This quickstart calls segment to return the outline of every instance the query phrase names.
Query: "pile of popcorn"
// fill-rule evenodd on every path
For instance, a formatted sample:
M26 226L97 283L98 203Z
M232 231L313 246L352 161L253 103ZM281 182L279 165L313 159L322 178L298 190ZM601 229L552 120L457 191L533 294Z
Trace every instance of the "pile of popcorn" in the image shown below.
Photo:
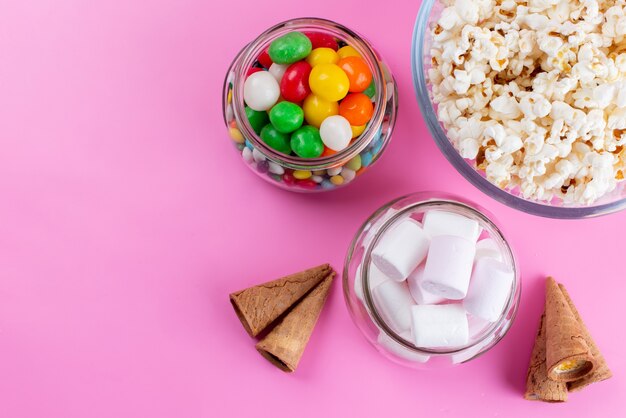
M590 204L615 189L626 172L626 0L440 0L445 7L432 30L432 66L428 72L439 120L447 130L448 136L463 157L475 161L476 167L484 172L488 180L502 188L517 189L526 199L543 200L562 199L565 203Z

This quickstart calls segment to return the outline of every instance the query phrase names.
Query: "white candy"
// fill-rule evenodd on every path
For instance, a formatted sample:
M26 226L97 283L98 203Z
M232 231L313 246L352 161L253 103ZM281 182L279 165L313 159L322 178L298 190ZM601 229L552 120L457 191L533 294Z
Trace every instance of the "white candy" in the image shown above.
M253 156L253 152L248 147L244 147L244 148L242 151L242 158L248 163L252 162L254 160Z
M390 280L371 262L368 274L369 288L372 289L376 287L385 281ZM359 265L356 271L355 276L354 288L356 296L362 301L364 301L364 297L363 284L361 276L362 272L362 265Z
M372 259L375 265L387 276L394 280L399 281L405 280L408 276L423 260L427 253L430 240L419 224L415 221L410 219L405 219L395 226L383 237L381 242L376 246L372 252Z
M244 99L246 103L252 110L263 111L270 109L278 100L280 93L280 87L273 75L266 71L260 71L250 75L246 80L244 84Z
M430 356L412 351L398 343L385 333L381 331L378 336L378 343L384 348L399 357L413 362L424 363L430 359ZM409 331L405 331L405 332L398 334L407 341L413 341L412 333Z
M490 257L502 262L502 255L499 247L497 243L491 238L487 238L479 241L476 245L476 250L475 259L477 260L484 257Z
M472 271L472 267L475 255L475 243L461 237L449 235L440 235L432 238L425 267L424 275L422 285L423 289L433 294L449 299L463 299L466 295Z
M430 348L452 348L467 345L469 341L468 320L462 305L454 304L446 305L416 305L411 308L411 315L414 340L417 347Z
M406 284L398 282L392 280L388 280L374 288L373 293L374 302L383 319L395 332L399 333L409 330L411 325L411 307L414 303Z
M347 119L339 115L333 115L324 119L320 127L320 135L323 143L329 148L335 151L340 151L346 148L349 144L352 138L352 132L350 124Z
M514 277L513 271L505 264L495 259L489 257L485 257L477 260L474 270L469 290L467 296L463 302L466 310L473 315L491 322L497 321L500 317L510 294Z
M408 285L411 295L417 304L437 304L445 301L445 298L432 294L428 292L422 288L422 284L424 271L424 264L420 264L409 276L407 280Z
M438 210L430 210L425 213L423 221L424 226L424 230L431 238L440 235L453 235L462 237L474 242L477 240L481 232L481 228L478 222L462 215L450 212Z
M279 86L282 79L282 78L288 67L288 65L283 65L275 63L273 63L268 70L268 71L276 80L279 84Z
M280 175L284 174L284 168L280 165L276 163L270 161L269 164L269 172L275 174Z

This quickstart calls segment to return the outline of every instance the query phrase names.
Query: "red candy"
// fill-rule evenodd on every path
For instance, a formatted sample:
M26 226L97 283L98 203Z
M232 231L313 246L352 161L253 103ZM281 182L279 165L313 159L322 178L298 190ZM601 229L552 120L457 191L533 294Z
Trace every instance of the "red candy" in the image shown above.
M311 70L311 66L305 61L299 61L290 65L285 72L281 81L280 86L281 95L285 100L296 103L303 101L311 92L309 85L309 77Z
M308 37L312 44L313 49L317 48L324 47L330 48L336 51L338 50L338 44L335 38L331 35L318 32L303 32Z
M273 62L270 57L268 51L268 49L266 49L258 56L257 60L261 65L267 69L273 64Z
M252 74L261 71L263 71L263 69L258 67L250 67L246 74L246 78L250 76Z
M296 182L297 185L303 188L310 189L316 188L317 187L317 183L315 181L308 179L304 180L300 180Z

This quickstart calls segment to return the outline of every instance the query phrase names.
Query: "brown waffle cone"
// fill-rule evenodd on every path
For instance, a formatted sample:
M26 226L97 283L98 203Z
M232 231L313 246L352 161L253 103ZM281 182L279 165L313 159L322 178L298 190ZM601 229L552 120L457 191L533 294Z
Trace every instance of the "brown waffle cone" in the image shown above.
M537 334L531 356L527 377L525 399L530 400L538 400L546 402L562 402L566 401L568 396L566 383L562 382L556 382L548 378L546 366L546 339L545 312L541 317Z
M228 295L238 317L246 330L254 338L299 300L333 271L327 263L319 266L236 292Z
M316 287L295 306L256 346L257 351L273 364L285 372L291 372L295 371L313 330L328 295L334 275L333 271Z
M576 391L581 390L585 387L593 383L605 380L612 377L612 373L609 369L603 356L584 323L564 286L559 283L559 287L577 320L580 324L586 341L596 362L596 366L592 372L576 381L568 382L567 385L569 391Z
M556 282L552 277L548 277L546 284L546 300L545 315L546 337L546 365L548 377L553 380L563 382L569 382L577 380L590 373L595 368L595 360L584 337L583 327L574 314L564 295ZM569 371L558 373L557 367L567 361L581 362L581 366Z

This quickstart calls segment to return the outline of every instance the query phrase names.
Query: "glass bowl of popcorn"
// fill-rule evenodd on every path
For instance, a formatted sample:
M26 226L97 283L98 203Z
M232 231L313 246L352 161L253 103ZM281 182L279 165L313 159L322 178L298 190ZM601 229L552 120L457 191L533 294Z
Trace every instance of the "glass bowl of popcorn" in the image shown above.
M555 218L584 218L615 212L626 208L626 44L623 40L626 33L626 7L613 2L540 0L526 1L502 0L424 0L419 11L413 35L412 64L414 84L421 111L437 144L446 157L464 177L481 190L502 203L531 214Z
M513 323L520 302L521 278L512 248L491 214L476 204L456 196L435 192L422 192L401 197L381 207L360 227L349 248L343 270L343 286L345 301L354 322L368 341L385 357L404 366L421 369L441 368L468 362L490 350L503 338Z

